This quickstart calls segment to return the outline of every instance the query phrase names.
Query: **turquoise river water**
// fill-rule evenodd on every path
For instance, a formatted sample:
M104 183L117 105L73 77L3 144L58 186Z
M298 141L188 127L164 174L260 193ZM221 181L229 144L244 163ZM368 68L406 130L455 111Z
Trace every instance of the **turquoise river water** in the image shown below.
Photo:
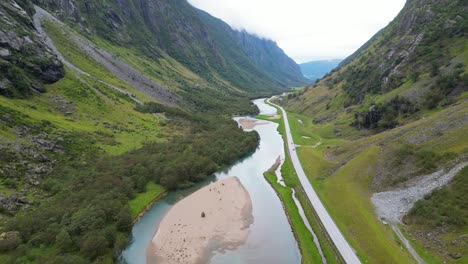
M172 192L154 205L132 229L133 239L121 256L122 263L135 264L146 264L145 252L147 245L154 235L160 222L164 216L177 201L209 183L230 176L237 176L250 194L252 200L254 221L249 230L249 235L245 244L232 251L216 252L210 263L217 264L266 263L272 264L281 263L293 264L302 262L297 243L295 239L280 201L275 192L263 177L263 173L271 167L279 156L283 156L284 151L283 140L278 132L276 123L268 122L268 124L259 125L254 128L260 135L260 144L258 149L251 155L239 161L232 166L218 172L208 180L188 189ZM264 98L252 101L260 108L260 114L276 114L276 109L264 103Z

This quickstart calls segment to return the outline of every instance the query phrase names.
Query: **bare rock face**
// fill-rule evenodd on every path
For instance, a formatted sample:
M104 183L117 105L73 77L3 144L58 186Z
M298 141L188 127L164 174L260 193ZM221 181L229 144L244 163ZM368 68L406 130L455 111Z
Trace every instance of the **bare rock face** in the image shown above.
M341 63L343 71L331 77L336 83L344 81L343 90L351 97L350 104L359 104L367 93L377 94L387 93L399 87L409 79L417 82L420 75L427 74L430 68L435 66L439 68L443 65L448 65L453 58L448 52L450 44L454 39L462 37L466 34L462 14L466 12L466 3L464 7L463 1L408 0L399 15L385 28L379 32L356 52ZM427 93L413 93L409 98L413 101L419 100Z
M32 18L33 12L32 3L28 1L15 1L0 1L0 8L0 49L0 94L11 97L22 97L30 95L32 91L45 92L43 84L56 82L64 76L64 70L61 63L51 51L46 46L43 41L37 34L32 22Z

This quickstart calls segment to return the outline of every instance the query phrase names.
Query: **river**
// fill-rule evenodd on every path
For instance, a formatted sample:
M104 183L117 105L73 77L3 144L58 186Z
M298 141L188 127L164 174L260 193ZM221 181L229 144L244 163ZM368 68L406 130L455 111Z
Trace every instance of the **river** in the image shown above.
M167 212L177 201L212 181L225 178L229 176L237 176L248 191L252 199L254 222L249 229L249 235L246 243L235 250L215 254L211 260L211 264L264 263L288 263L293 264L302 262L297 243L295 239L280 201L275 192L263 177L263 173L271 167L279 156L284 156L283 140L277 130L278 124L271 122L267 124L259 125L253 129L260 134L260 144L257 150L251 155L239 161L235 164L217 173L207 181L198 184L189 189L172 192L154 205L132 229L133 240L122 254L122 262L130 264L142 264L146 263L145 254L145 249L155 233L161 220ZM253 100L260 110L260 114L276 114L276 109L266 104L263 99Z

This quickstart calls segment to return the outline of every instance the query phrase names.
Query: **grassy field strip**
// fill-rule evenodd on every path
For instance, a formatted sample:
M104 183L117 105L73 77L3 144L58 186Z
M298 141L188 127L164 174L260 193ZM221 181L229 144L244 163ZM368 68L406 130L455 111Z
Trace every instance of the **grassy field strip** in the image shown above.
M296 152L296 146L292 137L287 114L285 110L280 106L276 105L280 109L284 119L287 145L293 166L299 180L308 198L311 202L315 210L333 243L341 255L347 263L362 263L355 251L348 242L326 209L306 175L301 162Z
M315 148L301 147L296 149L307 176L327 209L346 238L357 251L359 256L363 262L374 263L415 263L411 257L402 247L401 241L395 236L391 228L382 224L373 213L373 207L370 201L370 192L368 188L377 157L380 152L380 147L372 146L356 156L349 162L337 170L337 165L330 161L326 160L323 156L328 146L349 145L347 141L336 139L328 127L314 126L311 121L306 118L296 114L291 114L290 123L292 134L295 139L304 140L303 134L312 138L322 138L322 145ZM297 119L306 120L303 126ZM313 139L309 144L317 143ZM315 137L312 133L318 133ZM308 124L315 127L310 128Z
M274 172L269 171L264 174L266 179L270 184L273 188L281 200L291 226L293 230L294 235L298 243L301 254L301 262L304 264L309 264L322 263L322 259L319 251L314 243L312 234L308 230L304 223L297 207L292 196L294 191L291 188L285 187L278 183L277 178Z
M274 172L277 178L277 183L284 187L292 190L291 196L298 210L299 214L302 219L304 225L306 226L313 238L314 243L319 254L320 254L321 258L323 264L327 264L327 260L324 254L319 240L317 236L313 230L311 225L299 200L297 197L296 190L293 188L287 186L282 175L282 166L286 160L281 161L279 156L277 161L269 171ZM286 157L287 160L290 157ZM284 203L283 206L284 208Z
M167 192L162 186L152 182L149 182L146 187L146 192L138 193L133 199L129 201L129 205L131 214L135 221L138 221L141 216L157 201L163 197Z
M266 178L278 194L283 203L285 210L288 215L294 214L299 217L301 216L292 196L293 194L292 190L294 190L295 196L303 209L305 216L313 231L317 237L319 244L327 263L344 263L343 260L322 226L318 217L315 213L311 204L307 202L307 198L304 193L298 179L288 155L287 154L285 160L281 168L281 173L283 177L285 185L291 189L286 188L278 182L276 175L265 174ZM284 139L284 123L281 118L273 120L268 116L257 116L257 118L274 122L279 124L278 130ZM293 231L298 232L301 230L310 234L309 239L310 242L313 237L308 231L303 219L297 218L300 225L295 225L291 224ZM310 250L309 246L319 253L315 245L311 243L307 245L298 241L301 251L306 250L306 251ZM283 190L289 190L288 195L290 196L281 195L281 192L287 192ZM308 264L307 256L303 256L303 262ZM277 184L273 184L274 181Z
M317 236L313 230L310 223L307 218L305 214L305 212L300 203L296 195L296 192L294 188L291 188L292 192L293 190L292 197L293 199L295 204L299 211L299 213L305 225L313 237L313 240L316 247L319 252L320 255L322 260L322 263L326 264L327 262L326 258L324 254Z

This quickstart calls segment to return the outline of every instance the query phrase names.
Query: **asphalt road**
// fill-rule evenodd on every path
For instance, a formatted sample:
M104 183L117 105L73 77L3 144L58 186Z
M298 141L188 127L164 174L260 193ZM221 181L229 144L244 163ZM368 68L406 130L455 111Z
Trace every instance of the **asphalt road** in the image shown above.
M306 194L323 225L337 249L345 261L350 264L361 263L355 252L346 240L331 217L326 210L324 206L311 185L303 169L296 152L296 145L294 144L286 112L282 107L273 103L268 99L268 103L278 107L282 112L284 119L287 144L292 162L302 186Z

